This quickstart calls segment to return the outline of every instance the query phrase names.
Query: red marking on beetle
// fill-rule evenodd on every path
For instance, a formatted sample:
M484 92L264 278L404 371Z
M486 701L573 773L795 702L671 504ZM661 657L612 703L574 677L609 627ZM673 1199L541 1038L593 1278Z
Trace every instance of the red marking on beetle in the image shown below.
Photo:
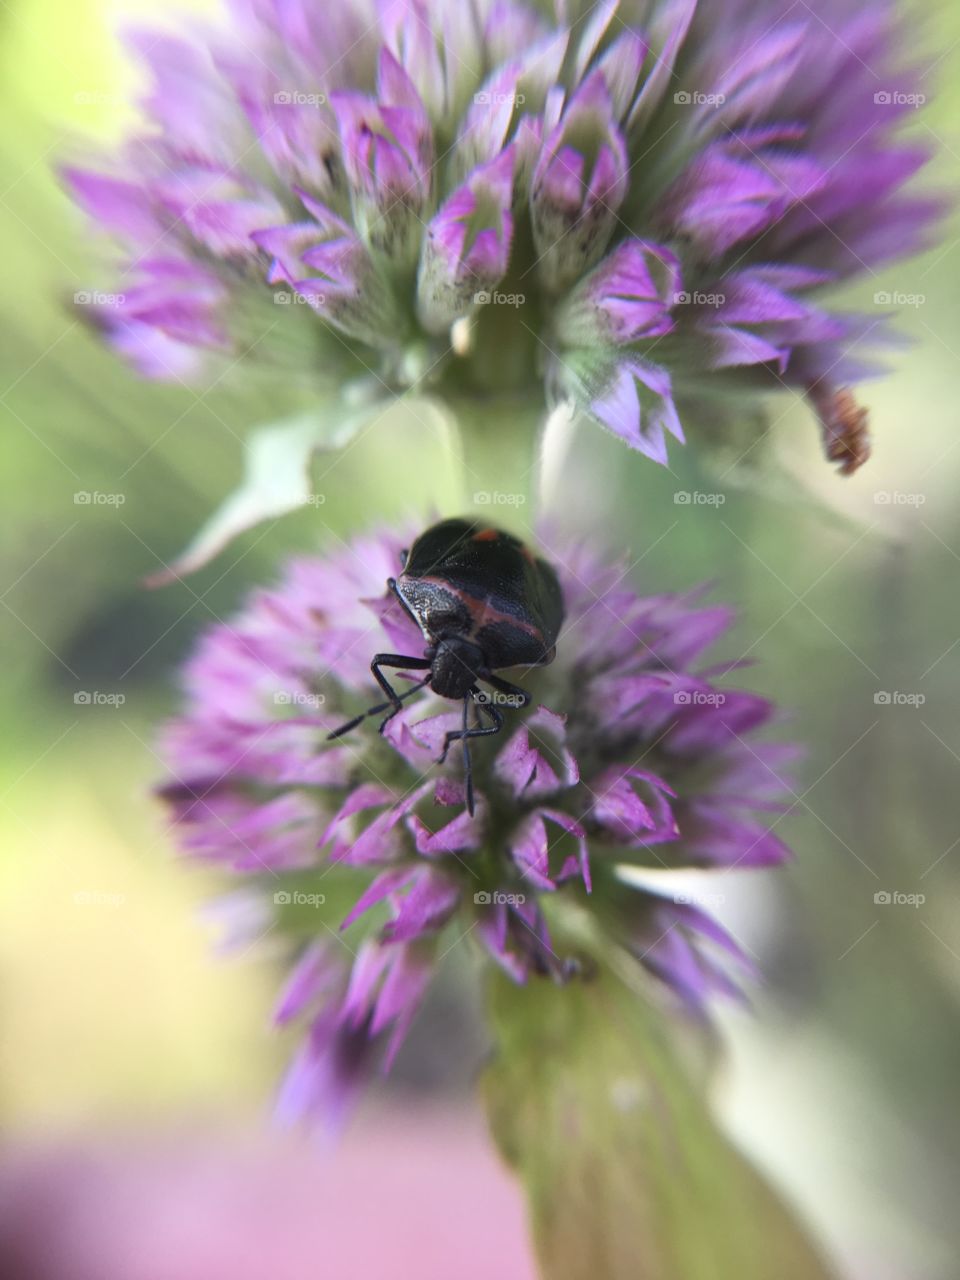
M495 542L500 539L500 534L498 530L494 528L487 528L479 531L473 535L471 540L477 542Z
M482 599L467 593L444 579L424 577L414 580L438 586L462 603L470 615L472 627L468 635L471 639L475 638L484 626L504 623L542 642L543 636L539 628L510 614L491 607L489 597Z

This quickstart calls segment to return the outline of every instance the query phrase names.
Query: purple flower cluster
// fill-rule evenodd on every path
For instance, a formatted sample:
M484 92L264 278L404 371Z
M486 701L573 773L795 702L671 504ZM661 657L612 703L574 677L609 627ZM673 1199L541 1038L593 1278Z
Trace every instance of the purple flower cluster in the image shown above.
M521 351L523 376L551 403L566 403L656 460L666 461L666 436L718 421L720 399L787 386L808 394L824 428L829 456L850 472L867 456L866 428L837 440L838 394L874 368L864 349L882 339L886 317L826 309L823 291L921 248L938 213L938 201L902 192L927 155L894 135L916 98L913 76L897 67L903 37L888 1L652 0L557 5L557 18L519 0L337 0L229 0L231 27L189 41L150 32L134 40L154 83L145 107L151 126L114 157L66 171L73 197L124 247L123 291L96 315L105 336L148 377L187 378L212 354L278 358L318 376L367 369L394 391L432 382L440 393L471 385L471 360L490 393L499 368L519 376L496 352Z
M642 597L629 586L624 567L586 550L548 550L560 576L568 614L555 663L520 675L535 700L530 711L504 706L505 731L474 750L476 810L467 812L458 750L442 767L435 763L447 730L455 728L459 711L427 690L415 694L379 737L371 725L330 743L326 733L371 700L370 654L380 649L420 653L424 640L383 585L399 565L400 538L367 535L330 557L293 560L276 588L256 592L236 618L207 632L186 669L186 709L166 730L164 750L172 775L163 789L184 852L240 876L300 954L277 1010L278 1022L304 1021L306 1039L282 1094L287 1116L341 1105L382 1047L388 1065L407 1031L439 960L464 938L518 981L568 978L577 970L577 950L563 912L582 911L616 944L630 950L667 993L699 1013L713 993L736 990L732 972L746 961L734 941L693 900L630 884L630 869L723 869L775 865L788 855L771 826L781 809L794 748L756 737L774 714L768 701L720 682L731 666L701 666L701 656L730 626L729 610L701 603L701 593ZM298 898L318 902L345 876L358 885L356 900L329 923L297 911Z

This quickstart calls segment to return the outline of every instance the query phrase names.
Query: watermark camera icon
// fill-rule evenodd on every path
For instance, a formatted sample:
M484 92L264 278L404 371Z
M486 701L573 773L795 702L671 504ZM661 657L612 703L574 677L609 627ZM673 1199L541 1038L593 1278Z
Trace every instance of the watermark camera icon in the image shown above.
M474 894L474 902L478 905L499 905L514 906L523 905L526 901L526 895L518 893L508 893L500 891L489 892L485 891L480 891Z
M274 904L280 906L287 905L320 907L326 903L326 898L323 894L307 892L301 890L287 891L281 890L275 892L273 896Z
M900 891L879 891L874 894L874 903L878 905L895 905L899 906L906 905L918 910L926 901L926 895L922 893L907 893Z
M721 93L706 93L700 90L693 91L679 91L673 94L673 102L678 105L691 105L715 107L722 106L726 101L726 96Z
M73 704L80 706L102 706L119 707L124 705L126 701L126 695L122 693L98 691L78 691L73 694Z
M874 103L880 105L905 105L917 108L925 104L927 96L922 93L908 93L901 90L887 91L882 90L876 92L873 96Z
M691 691L687 690L680 690L674 693L673 698L675 705L687 706L691 705L698 706L722 706L726 701L726 695L718 691L700 689Z
M473 501L475 505L494 505L519 507L525 504L526 498L524 494L495 491L476 491L473 495Z
M724 505L726 501L726 495L718 492L692 491L676 491L673 497L674 505L686 505L714 507L719 507Z
M922 693L896 690L892 691L879 690L874 693L873 700L875 705L881 706L922 707L926 702L926 695Z
M275 691L273 698L274 704L278 706L301 706L313 708L320 708L326 703L325 695L320 693L301 691Z
M125 504L127 495L120 493L110 493L98 491L76 491L73 496L73 505L94 506L108 506L119 507Z
M320 107L326 104L327 100L326 95L319 93L308 93L301 91L280 90L273 94L273 101L275 105L290 105Z

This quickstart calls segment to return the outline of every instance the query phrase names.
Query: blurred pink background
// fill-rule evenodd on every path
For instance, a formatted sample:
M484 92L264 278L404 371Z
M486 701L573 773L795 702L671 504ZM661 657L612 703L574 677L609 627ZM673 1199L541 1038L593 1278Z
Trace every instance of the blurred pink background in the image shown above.
M478 1116L414 1107L369 1113L348 1133L335 1153L302 1139L276 1135L170 1130L164 1136L28 1143L7 1148L0 1177L0 1274L10 1280L293 1280L311 1280L328 1275L339 1280L489 1280L534 1280L520 1198L489 1144Z

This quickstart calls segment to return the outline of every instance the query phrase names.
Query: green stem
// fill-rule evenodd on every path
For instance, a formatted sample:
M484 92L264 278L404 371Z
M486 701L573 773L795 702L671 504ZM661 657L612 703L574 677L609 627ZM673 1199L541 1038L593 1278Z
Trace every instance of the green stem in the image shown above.
M462 480L462 510L487 516L497 524L525 534L532 528L536 515L540 469L539 454L541 432L546 418L546 410L539 398L501 394L488 397L458 395L447 400L457 423L459 457Z
M725 1137L710 1114L701 1083L690 1070L680 1049L681 1032L663 1006L652 1003L634 963L601 945L593 948L594 967L562 987L541 980L520 988L500 974L491 980L491 1012L498 1051L484 1078L484 1095L495 1139L526 1188L542 1280L733 1280L829 1280L833 1272L787 1204Z

